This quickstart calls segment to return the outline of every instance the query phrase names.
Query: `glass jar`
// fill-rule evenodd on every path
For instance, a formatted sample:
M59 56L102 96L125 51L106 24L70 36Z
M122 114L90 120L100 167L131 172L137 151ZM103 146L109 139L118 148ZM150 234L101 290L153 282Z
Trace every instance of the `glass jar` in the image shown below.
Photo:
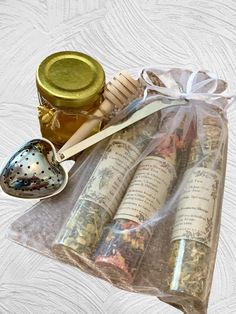
M93 113L100 105L105 82L105 75L102 66L95 60L91 57L80 52L72 51L64 51L55 53L47 57L39 66L37 71L36 80L40 104L38 108L39 119L42 136L53 142L56 146L61 147ZM98 129L92 131L98 131Z

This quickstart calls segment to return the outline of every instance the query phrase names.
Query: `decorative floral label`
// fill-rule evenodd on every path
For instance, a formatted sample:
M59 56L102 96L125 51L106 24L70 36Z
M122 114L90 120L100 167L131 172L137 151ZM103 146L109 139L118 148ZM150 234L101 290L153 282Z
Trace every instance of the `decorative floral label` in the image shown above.
M175 223L172 236L172 241L179 239L187 239L197 241L211 247L213 229L217 203L217 197L219 189L220 179L220 175L215 171L200 167L188 170L185 176L185 187L181 195L178 203Z
M124 197L116 214L114 219L127 219L141 224L141 223L149 218L163 206L166 201L170 188L172 188L173 182L176 177L175 167L173 165L162 158L155 156L149 156L142 161L138 167L132 180Z
M126 141L116 139L110 142L97 166L94 171L80 197L80 200L89 200L99 205L107 210L112 218L115 213L120 203L130 181L134 170L130 171L134 165L140 154L139 150L133 145Z

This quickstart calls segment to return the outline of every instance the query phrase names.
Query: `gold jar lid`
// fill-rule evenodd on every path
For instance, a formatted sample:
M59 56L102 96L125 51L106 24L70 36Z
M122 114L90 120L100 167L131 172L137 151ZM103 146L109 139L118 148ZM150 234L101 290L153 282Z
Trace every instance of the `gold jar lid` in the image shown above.
M59 109L75 111L79 108L88 106L97 101L103 90L105 82L105 76L103 68L96 60L89 56L80 52L72 51L64 51L52 54L42 61L38 68L36 78L37 87L40 94L42 96L53 106Z

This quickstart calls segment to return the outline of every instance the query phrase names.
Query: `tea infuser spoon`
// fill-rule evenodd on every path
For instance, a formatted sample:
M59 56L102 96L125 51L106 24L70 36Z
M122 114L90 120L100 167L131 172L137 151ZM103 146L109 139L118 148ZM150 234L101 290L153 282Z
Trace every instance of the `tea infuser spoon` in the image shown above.
M146 105L142 108L134 112L134 114L128 119L118 124L110 126L92 136L73 146L61 152L57 153L55 148L51 142L45 139L34 139L28 142L24 145L11 157L2 171L0 178L0 185L5 193L15 197L22 198L33 199L38 198L42 199L48 197L53 196L61 192L65 187L68 181L68 173L59 163L75 155L89 147L119 131L148 116L162 109L173 106L186 104L184 101L173 101L169 104L163 102L159 100Z

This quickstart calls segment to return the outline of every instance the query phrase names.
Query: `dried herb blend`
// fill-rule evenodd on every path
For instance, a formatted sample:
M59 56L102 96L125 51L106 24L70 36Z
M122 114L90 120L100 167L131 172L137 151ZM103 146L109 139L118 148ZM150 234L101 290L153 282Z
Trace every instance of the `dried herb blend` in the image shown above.
M184 176L185 186L180 196L177 206L177 210L173 230L171 244L171 250L169 264L170 274L168 280L169 293L176 295L168 300L172 303L181 304L181 298L194 297L187 302L199 303L199 308L201 307L201 303L207 300L209 288L208 286L211 281L209 277L212 272L212 268L214 264L215 244L218 241L214 235L218 233L218 226L222 197L223 188L221 180L224 176L225 160L225 150L227 134L222 126L223 122L220 116L213 113L211 117L207 117L203 118L202 125L197 125L201 131L192 143L186 171Z
M106 273L112 280L117 281L132 282L146 249L152 233L152 222L148 220L163 207L176 180L176 174L177 162L180 158L181 149L183 145L183 124L172 133L168 132L175 116L175 111L170 111L161 124L159 131L162 135L155 148L148 156L141 161L122 201L114 218L112 223L105 228L100 245L95 254L95 264L101 271Z
M110 222L113 217L126 190L134 171L133 166L150 139L152 135L157 129L158 115L155 114L116 134L112 137L92 175L88 181L76 204L73 209L69 219L57 238L54 247L55 251L69 251L73 250L74 253L84 257L88 257L92 254L101 235L105 225Z

